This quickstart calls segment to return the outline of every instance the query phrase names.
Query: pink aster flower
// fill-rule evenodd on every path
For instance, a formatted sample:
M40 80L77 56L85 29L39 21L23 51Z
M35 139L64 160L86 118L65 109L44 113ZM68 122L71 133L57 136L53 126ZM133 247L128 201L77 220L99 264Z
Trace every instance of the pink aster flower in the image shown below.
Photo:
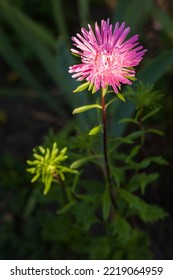
M142 48L144 46L139 45L138 34L125 41L126 37L130 31L130 27L125 27L125 21L120 25L118 21L114 28L107 18L107 21L103 20L101 21L101 25L100 29L96 21L95 25L95 29L93 32L91 25L88 25L89 31L82 27L81 31L82 35L77 33L76 37L72 37L74 45L77 49L71 49L72 52L81 58L81 64L77 64L69 67L69 73L75 73L71 76L79 81L85 80L94 87L96 92L101 88L105 89L108 86L112 86L115 92L118 93L118 88L120 88L121 84L126 84L130 85L135 76L135 70L133 67L139 64L147 50Z

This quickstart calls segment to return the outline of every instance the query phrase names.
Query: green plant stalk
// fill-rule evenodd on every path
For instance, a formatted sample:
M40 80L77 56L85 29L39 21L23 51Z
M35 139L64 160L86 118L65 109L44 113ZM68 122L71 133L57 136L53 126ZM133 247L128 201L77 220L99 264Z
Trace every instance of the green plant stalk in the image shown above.
M112 183L110 171L108 157L107 139L107 128L106 107L107 109L105 102L105 95L103 90L102 88L101 97L102 113L103 131L103 151L104 155L105 169L107 182L109 190L110 197L112 202L112 204L115 210L117 209L115 198L116 193L115 192L112 188Z
M112 204L115 210L117 208L116 206L115 197L115 193L113 192L110 172L109 165L108 157L107 140L107 126L106 113L105 98L103 94L102 92L102 111L103 129L103 148L104 156L105 166L106 176L108 187L110 198L112 202Z

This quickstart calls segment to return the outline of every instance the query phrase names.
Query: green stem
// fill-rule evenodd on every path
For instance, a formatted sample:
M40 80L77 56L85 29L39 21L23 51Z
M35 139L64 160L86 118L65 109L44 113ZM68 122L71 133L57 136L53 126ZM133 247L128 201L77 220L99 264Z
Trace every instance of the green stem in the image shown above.
M117 209L116 205L115 196L116 195L115 190L112 189L112 182L110 172L108 158L107 140L107 127L106 114L106 110L105 97L102 90L101 96L102 110L103 132L103 148L104 154L105 168L107 181L109 190L110 196L113 206L115 210Z

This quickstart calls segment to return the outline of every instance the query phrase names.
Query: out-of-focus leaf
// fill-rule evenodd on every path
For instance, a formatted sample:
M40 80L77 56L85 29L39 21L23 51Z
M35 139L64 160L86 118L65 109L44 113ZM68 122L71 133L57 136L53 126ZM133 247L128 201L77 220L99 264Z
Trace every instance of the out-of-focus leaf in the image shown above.
M128 1L128 5L126 6L125 19L125 20L130 27L133 32L139 31L142 27L145 21L149 14L150 14L153 3L153 0L147 0L143 1L139 0L131 0L133 1Z
M153 2L152 0L140 1L142 0L131 0L133 1L125 0L117 0L116 3L115 8L113 12L113 21L115 22L120 21L118 22L126 21L127 25L129 25L132 31L135 32L138 30L142 29L146 19L149 15L150 14Z
M94 159L101 159L102 157L102 155L92 155L94 156L90 156L83 158L82 158L73 162L70 167L72 169L77 169L85 164L89 162L92 162L96 160Z
M125 190L119 188L117 191L118 191L122 199L123 198L129 205L129 207L135 210L136 210L136 212L144 222L154 222L160 219L166 218L167 214L164 210L157 206L148 204L138 197Z
M147 128L146 133L151 133L156 134L162 136L164 135L163 132L157 129L148 129Z
M144 173L136 174L134 175L130 181L128 185L128 190L132 192L137 191L135 190L141 189L141 193L144 194L145 190L145 189L148 185L149 184L158 179L159 175L160 174L156 173L147 174L143 172Z
M142 122L146 120L157 113L160 109L161 108L156 108L156 109L147 114L142 118Z
M89 135L94 135L100 132L101 130L102 132L102 125L99 125L93 128L89 131Z
M81 26L86 27L89 21L89 0L78 0L78 9L80 18L80 22Z
M98 109L102 109L101 105L97 104L88 104L90 105L85 105L77 108L73 110L73 114L77 114L88 111L88 110L96 108Z
M169 50L164 52L152 60L145 66L140 70L137 76L139 80L141 80L145 83L155 84L167 71L173 67L173 49L171 49Z
M68 72L69 66L75 64L76 64L76 60L72 56L67 47L67 44L64 38L60 37L58 41L57 52L56 60L57 64L59 86L63 93L68 103L71 108L75 108L83 105L91 103L90 100L90 95L88 91L84 92L81 94L72 94L73 90L80 84L74 80ZM90 110L85 113L86 114L80 114L78 117L79 123L83 129L84 126L87 130L89 130L90 126L95 125L95 120L96 116L95 112L92 111L94 110Z
M118 239L121 243L126 244L129 240L131 236L132 232L132 229L130 225L121 215L117 214L111 225L112 231L113 234L117 235Z
M126 160L126 163L129 163L138 153L141 147L142 146L138 145L134 147L131 151Z
M40 25L37 21L37 23L32 20L25 14L14 5L9 4L7 1L1 0L0 3L0 13L1 17L5 19L8 23L9 22L13 23L15 20L15 18L13 18L13 13L16 15L21 25L24 30L28 30L47 45L48 46L54 49L56 49L56 41L55 39L49 30L48 30L42 25Z
M58 215L63 214L70 210L72 206L73 207L75 205L75 201L73 201L67 204L62 208L57 211L57 214L60 214Z
M172 38L173 38L173 19L167 14L162 10L160 9L156 9L154 12L154 16L161 24L163 29L168 35L169 36Z
M166 51L152 60L138 72L137 76L138 80L142 80L145 83L152 84L154 85L167 71L173 67L173 49L169 49L171 50ZM135 107L134 103L129 100L127 100L127 102L123 104L117 100L116 106L115 109L115 120L119 121L120 119L125 118L131 117L135 109ZM111 129L111 130L114 135L121 136L124 132L126 125L124 124L119 124L115 121L113 125L115 126ZM132 87L133 89L133 84Z
M1 54L12 68L23 78L25 82L33 86L38 86L38 83L35 78L27 67L26 67L24 62L19 54L12 45L8 38L5 34L3 30L0 27L0 52Z
M4 87L0 87L0 96L8 96L12 97L14 96L27 97L25 96L30 97L37 97L39 96L37 92L38 91L34 91L28 90L25 88L20 88Z
M64 16L66 14L63 11L62 2L64 1L60 0L51 0L52 4L52 8L54 21L57 27L58 32L63 35L67 36L68 34L67 28Z
M129 2L129 0L117 0L116 3L115 8L113 12L113 21L116 22L118 21L121 22L124 20L125 20L125 13L126 9L130 6L128 6Z

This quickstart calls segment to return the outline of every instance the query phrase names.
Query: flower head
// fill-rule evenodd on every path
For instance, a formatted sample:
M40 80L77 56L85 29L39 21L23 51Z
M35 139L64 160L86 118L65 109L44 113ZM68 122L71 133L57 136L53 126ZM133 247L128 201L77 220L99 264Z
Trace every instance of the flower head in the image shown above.
M46 194L49 190L54 179L55 178L59 181L64 181L65 177L64 173L77 173L77 171L73 169L67 167L61 164L68 158L67 153L66 155L67 149L66 147L59 151L59 150L56 143L54 143L51 151L49 148L45 149L41 145L38 152L35 148L33 151L33 155L34 159L33 161L29 160L26 162L32 167L27 169L28 172L34 175L34 176L30 182L34 182L41 178L43 184L45 185L44 194Z
M72 37L74 45L77 49L71 49L72 53L80 57L82 63L70 66L69 73L75 73L71 76L79 81L86 80L86 84L94 87L96 92L101 88L105 89L108 86L112 86L115 92L118 93L118 88L123 84L132 84L131 80L134 80L135 74L134 66L138 65L147 50L143 49L143 46L139 45L138 34L125 41L125 39L131 28L125 26L125 21L120 25L118 21L114 28L107 18L107 21L103 20L101 21L101 25L100 29L96 21L95 26L95 33L92 29L91 25L88 25L89 31L82 27L81 31L82 35L77 33L76 37Z

